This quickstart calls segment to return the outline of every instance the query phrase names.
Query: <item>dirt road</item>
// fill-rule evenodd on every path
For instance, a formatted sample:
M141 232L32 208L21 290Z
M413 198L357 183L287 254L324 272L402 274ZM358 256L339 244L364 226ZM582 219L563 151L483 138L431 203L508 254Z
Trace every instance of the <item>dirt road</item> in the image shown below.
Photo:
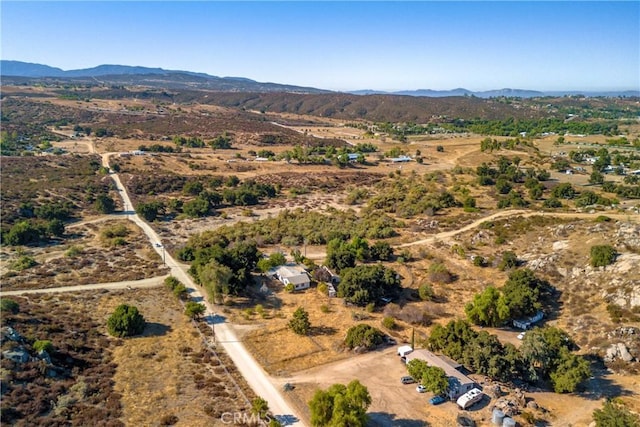
M34 294L47 293L74 292L79 291L103 289L122 289L145 288L149 288L162 285L163 281L168 276L160 276L146 279L107 283L92 284L73 286L68 286L53 288L21 290L0 292L0 297Z
M166 253L159 236L153 229L136 214L126 190L117 174L111 174L123 199L124 209L128 218L143 230L153 248L165 261L166 265L170 268L171 274L183 283L187 287L192 298L203 303L207 308L205 315L215 331L216 342L220 344L231 358L240 372L257 395L267 400L270 410L275 416L284 421L282 425L295 426L304 426L289 404L285 400L279 390L266 373L245 348L243 343L238 339L233 329L223 316L217 315L214 309L206 300L191 278L186 272L188 266L178 263L170 254ZM109 167L109 157L115 153L104 153L102 157L103 166Z

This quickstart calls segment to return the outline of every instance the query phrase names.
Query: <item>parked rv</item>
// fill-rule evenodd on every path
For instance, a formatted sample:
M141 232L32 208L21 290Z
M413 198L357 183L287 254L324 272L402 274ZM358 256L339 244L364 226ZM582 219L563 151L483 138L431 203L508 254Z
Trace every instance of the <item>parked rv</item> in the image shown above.
M472 406L476 403L482 400L484 395L479 389L475 388L466 393L459 397L457 401L457 405L462 409L466 409Z

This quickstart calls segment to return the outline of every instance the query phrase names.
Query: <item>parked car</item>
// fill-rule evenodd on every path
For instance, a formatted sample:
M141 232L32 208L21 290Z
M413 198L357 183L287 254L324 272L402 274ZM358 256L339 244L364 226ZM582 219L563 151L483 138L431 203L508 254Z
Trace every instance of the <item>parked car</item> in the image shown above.
M517 339L522 340L524 339L526 332L521 332L521 333L517 335Z
M416 382L414 378L410 376L403 376L401 379L402 384L411 384Z
M429 401L431 405L438 405L445 402L446 400L446 398L442 396L438 395L433 397L429 400Z
M421 385L419 385L416 387L416 391L420 393L425 393L427 391L425 386Z

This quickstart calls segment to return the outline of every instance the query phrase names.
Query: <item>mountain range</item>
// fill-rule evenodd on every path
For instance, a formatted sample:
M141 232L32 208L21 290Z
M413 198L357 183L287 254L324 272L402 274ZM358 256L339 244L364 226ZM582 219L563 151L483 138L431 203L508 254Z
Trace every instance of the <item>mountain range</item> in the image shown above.
M240 92L284 92L308 94L329 93L333 91L310 87L306 87L275 83L266 83L240 77L220 77L196 72L136 66L112 65L101 65L92 68L72 70L64 70L46 65L9 60L0 60L0 74L5 81L9 77L35 79L57 79L79 81L88 81L92 83L141 85L174 89L205 89L217 91ZM540 91L507 88L485 91L472 91L461 87L450 90L438 90L424 89L389 92L368 89L347 92L356 95L401 95L419 97L432 97L473 96L481 98L508 97L526 98L548 96L582 95L590 97L605 96L640 96L640 90L616 91Z

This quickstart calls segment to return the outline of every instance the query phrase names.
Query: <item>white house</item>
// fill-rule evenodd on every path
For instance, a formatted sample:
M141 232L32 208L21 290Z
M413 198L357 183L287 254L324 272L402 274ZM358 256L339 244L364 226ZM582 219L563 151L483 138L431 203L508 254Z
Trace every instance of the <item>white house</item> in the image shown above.
M310 278L304 267L296 264L287 264L276 267L269 271L269 275L276 278L285 285L292 284L295 290L302 290L310 287Z

